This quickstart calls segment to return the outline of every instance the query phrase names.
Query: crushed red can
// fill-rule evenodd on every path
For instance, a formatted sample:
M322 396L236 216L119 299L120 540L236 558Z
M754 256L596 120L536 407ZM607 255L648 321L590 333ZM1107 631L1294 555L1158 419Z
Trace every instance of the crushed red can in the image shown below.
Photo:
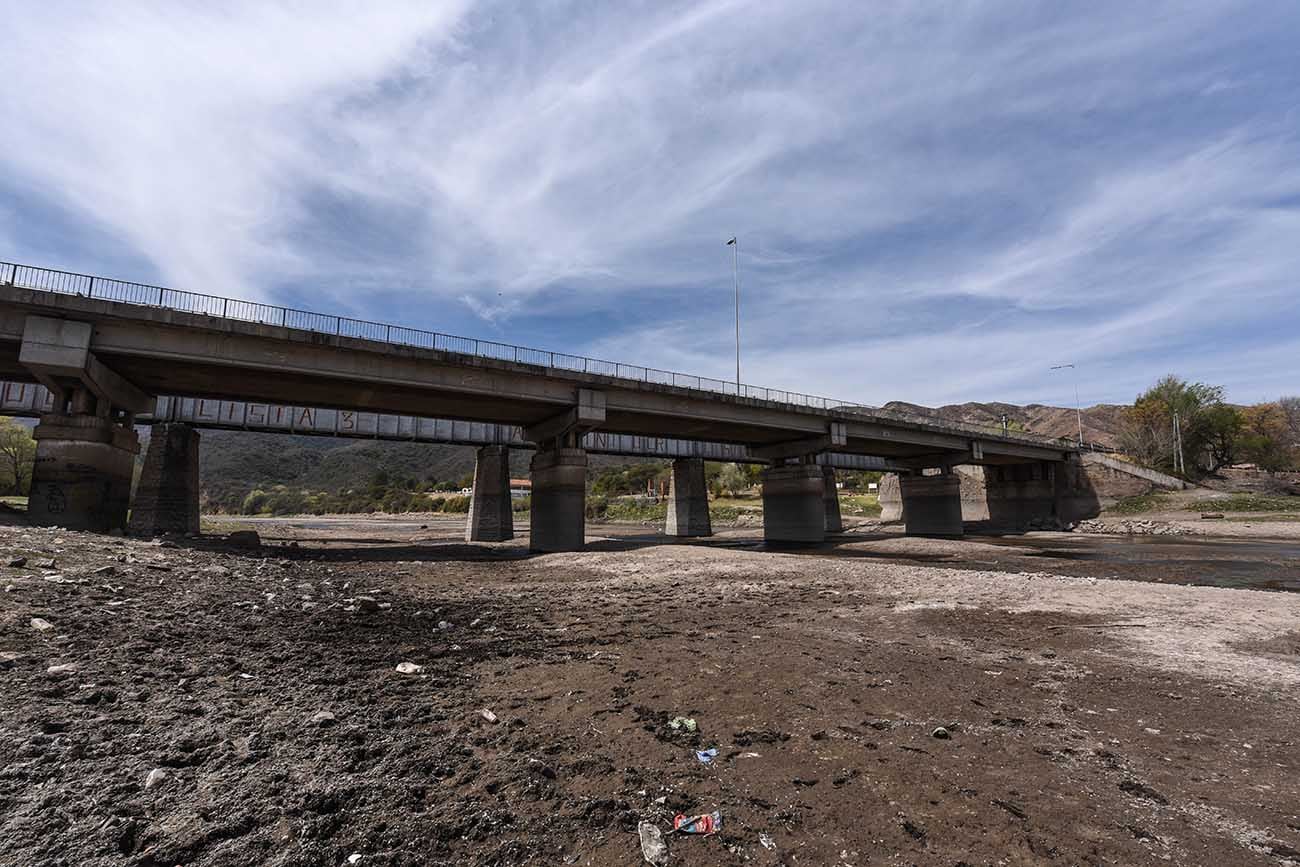
M702 814L689 817L681 813L675 817L673 824L675 832L686 834L713 835L722 828L722 818L719 812L715 811L708 814Z

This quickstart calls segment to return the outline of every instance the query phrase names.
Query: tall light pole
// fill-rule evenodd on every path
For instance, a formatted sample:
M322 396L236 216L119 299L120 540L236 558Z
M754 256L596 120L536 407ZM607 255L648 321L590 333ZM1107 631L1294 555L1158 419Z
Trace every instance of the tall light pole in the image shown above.
M740 352L740 289L738 265L738 254L739 248L738 237L734 236L726 243L733 248L733 269L735 292L735 337L736 359L736 373L737 395L741 395Z
M1079 396L1077 366L1073 363L1051 366L1051 370L1060 370L1068 368L1075 370L1074 383L1076 416L1078 427L1078 443L1081 449L1084 443L1081 416L1081 408Z

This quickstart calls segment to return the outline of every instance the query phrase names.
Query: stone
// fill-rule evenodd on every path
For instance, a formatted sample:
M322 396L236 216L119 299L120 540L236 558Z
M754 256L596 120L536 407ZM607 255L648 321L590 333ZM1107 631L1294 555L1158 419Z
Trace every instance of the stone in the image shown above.
M307 722L311 725L320 728L325 728L335 725L337 721L336 717L332 712L325 710L321 710L314 714Z
M73 675L77 672L78 667L76 663L64 663L52 665L47 668L47 675L53 677L61 677Z
M105 577L114 575L117 570L115 566L111 565L106 565L92 570L91 574L97 576Z
M54 626L50 622L38 617L32 617L29 624L35 629L41 632L52 630Z
M932 737L938 739L950 739L951 735L949 729L943 726L937 726L931 733Z
M485 708L480 711L480 716L489 723L495 724L499 721L497 715L489 709Z
M22 556L12 557L6 565L11 568L21 568L27 564L27 558Z
M17 660L22 658L22 654L17 652L9 651L0 652L0 668L11 668Z
M424 666L409 662L401 662L394 668L398 673L407 674L418 674L423 672Z
M373 613L380 610L380 605L373 597L365 596L356 597L356 605L359 610L366 613Z
M253 548L260 547L262 543L259 534L254 530L236 530L227 535L226 541L231 544L242 547Z
M172 777L171 773L167 768L159 767L150 771L147 776L145 782L145 788L146 790L155 788L164 784Z
M56 562L54 558L45 558L47 559L38 560L33 564L36 568L49 569L55 568Z

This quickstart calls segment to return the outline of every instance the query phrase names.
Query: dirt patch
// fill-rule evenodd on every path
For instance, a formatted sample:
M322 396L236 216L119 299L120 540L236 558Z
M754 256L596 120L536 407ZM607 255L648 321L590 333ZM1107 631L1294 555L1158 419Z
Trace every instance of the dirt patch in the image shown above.
M0 863L103 865L343 865L490 864L639 865L638 822L653 821L667 833L674 815L720 811L724 828L714 837L668 836L672 864L1106 864L1147 862L1280 865L1300 842L1293 706L1300 695L1300 662L1258 657L1246 646L1284 634L1300 615L1300 599L1290 595L1024 575L691 546L630 546L596 540L585 554L528 557L519 544L486 548L433 541L418 527L299 537L299 548L240 550L189 541L176 547L48 530L0 529L0 554L25 556L29 565L3 569L0 625ZM694 720L694 732L671 727L677 717Z

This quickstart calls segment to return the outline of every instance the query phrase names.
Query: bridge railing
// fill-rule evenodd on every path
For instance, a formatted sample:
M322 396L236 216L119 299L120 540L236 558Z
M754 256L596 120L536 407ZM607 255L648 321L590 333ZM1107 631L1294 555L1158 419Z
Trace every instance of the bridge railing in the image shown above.
M26 288L289 328L353 338L572 371L825 410L837 409L868 413L929 426L938 426L1038 444L1053 442L1050 438L1001 430L994 426L954 422L940 418L878 409L824 397L645 367L497 342L260 303L11 262L0 262L0 283Z

